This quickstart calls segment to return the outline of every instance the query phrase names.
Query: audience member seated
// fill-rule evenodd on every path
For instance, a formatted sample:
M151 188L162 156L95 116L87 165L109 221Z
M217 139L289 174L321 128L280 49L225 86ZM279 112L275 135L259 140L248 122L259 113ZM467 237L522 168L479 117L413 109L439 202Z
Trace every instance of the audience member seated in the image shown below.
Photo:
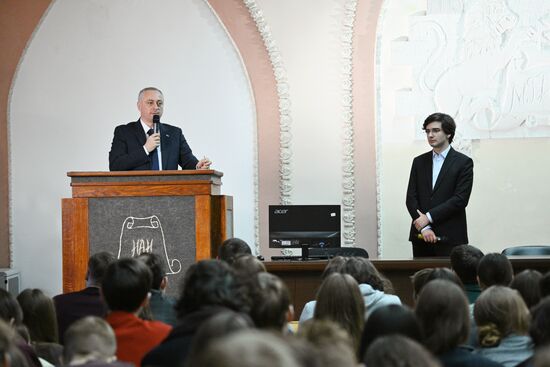
M176 322L175 299L165 294L168 284L168 279L166 275L166 269L163 261L157 254L149 253L142 253L137 259L144 262L148 267L152 274L152 279L151 296L149 300L148 306L153 320L160 321L175 327Z
M418 342L423 342L423 333L419 322L413 311L406 306L400 305L388 305L379 308L373 312L367 320L364 327L361 339L358 355L359 360L364 360L366 351L375 340L380 337L393 334L399 334L410 338Z
M455 284L465 291L464 286L462 282L455 272L454 272L448 268L441 267L443 268L435 268L427 275L426 279L426 283L431 281L437 279L447 280Z
M0 367L26 367L30 366L25 358L25 357L17 347L15 342L19 337L13 329L6 323L2 320L0 320Z
M411 281L413 289L413 299L415 303L416 304L418 297L419 296L422 289L427 282L427 279L433 270L433 268L425 268L415 272L411 277Z
M462 282L463 284L470 304L474 303L481 292L477 279L477 269L479 262L484 255L480 249L470 245L460 245L453 248L450 254L451 268L455 272Z
M319 357L319 361L312 361L320 363L319 367L331 367L335 366L342 367L354 367L358 364L355 355L355 347L349 333L344 330L341 326L334 322L327 320L322 320L310 319L303 323L298 330L297 336L307 341L313 346L315 354Z
M550 367L550 347L547 346L538 350L537 351L534 357L534 361L533 366L536 367Z
M447 280L437 279L426 284L419 295L415 312L422 326L425 336L424 344L433 354L439 358L444 367L452 367L465 366L472 367L492 367L501 365L475 353L473 349L462 345L468 339L470 322L468 302L463 290L455 284Z
M113 330L106 321L94 316L87 316L74 322L66 332L66 343L64 347L63 356L64 365L90 367L105 367L109 366L116 367L130 367L132 364L116 361L116 338Z
M193 340L190 352L187 361L186 366L191 367L199 366L199 362L202 357L201 353L213 342L231 334L237 331L254 328L254 324L252 320L247 314L240 313L227 309L216 314L203 323L202 325L198 330Z
M288 322L292 321L294 317L293 307L290 302L290 294L288 289L284 282L275 275L268 273L260 273L255 276L251 292L251 306L250 315L256 326L261 329L267 329L282 333L288 330Z
M204 260L190 266L183 280L182 292L176 304L176 310L178 321L177 325L163 342L144 357L143 366L163 366L170 367L177 366L184 362L189 354L193 339L200 326L212 316L228 308L240 312L248 312L245 295L240 284L236 278L233 269L225 262L217 260Z
M249 279L255 277L257 274L266 272L265 264L254 256L249 254L245 254L237 257L231 265L237 274L239 276L245 279Z
M47 296L39 289L26 289L17 296L17 300L21 307L23 314L23 324L27 327L30 337L31 344L39 358L43 359L54 365L60 365L63 348L58 342L58 328L53 300Z
M482 292L475 304L474 315L478 330L480 348L478 353L506 367L514 367L532 356L533 352L533 342L528 334L530 316L529 311L519 293L515 290L502 286L492 286Z
M384 280L378 271L368 259L360 257L351 257L345 259L339 270L340 273L351 275L359 285L360 291L365 303L365 318L367 318L376 308L391 304L401 304L400 298L395 295L384 293ZM300 323L312 317L316 306L314 301L310 301L305 305L300 318Z
M550 348L550 296L543 299L535 306L531 310L531 321L529 329L529 333L535 347L535 357L541 350ZM524 362L518 365L518 367L532 367L534 364L534 357L531 357Z
M482 257L479 263L477 272L479 285L482 291L487 288L494 285L509 286L509 285L513 278L513 268L511 263L506 256L498 253L489 253Z
M539 281L539 286L541 297L541 299L550 296L550 271L545 273Z
M299 366L304 367L324 367L323 361L315 346L303 338L299 338L296 334L287 334L283 336L287 345L292 349L292 353L294 357L298 362ZM341 364L333 364L338 366Z
M194 366L223 367L300 367L292 352L291 348L285 343L283 339L265 331L253 330L242 330L234 333L226 337L217 340L208 346Z
M228 263L228 264L232 264L235 259L240 256L247 254L251 255L252 253L250 248L248 244L244 240L237 238L229 238L223 242L219 249L218 253L219 259Z
M529 330L530 335L534 344L538 347L546 346L550 346L550 296L542 300L539 304L532 309L531 316L531 322Z
M518 274L516 274L510 284L510 288L517 290L519 292L527 306L529 310L530 309L540 302L541 298L541 294L539 286L540 280L542 279L542 275L539 271L526 269Z
M28 343L30 340L26 327L22 324L23 314L19 304L13 295L4 289L0 289L0 319L13 329L14 333L12 334L14 337L13 342L25 361L21 363L30 367L41 367L41 363L34 350ZM26 339L21 335L23 332L26 333Z
M140 319L136 315L142 306L146 304L152 281L152 274L148 267L142 262L136 259L124 258L113 262L108 267L102 283L102 293L109 310L106 320L114 330L118 347L116 355L119 360L132 363L139 367L144 355L160 343L170 333L171 327L164 323L157 321L148 321Z
M58 332L60 344L64 344L64 336L65 332L72 323L85 316L91 316L104 317L107 313L107 309L100 295L100 288L103 277L109 264L114 260L114 256L107 252L98 252L90 257L88 263L88 268L86 276L86 288L79 291L58 295L53 298L58 324Z
M441 367L440 363L429 351L416 341L402 335L387 335L377 339L367 351L363 360L365 366L370 367Z
M358 285L354 278L348 274L333 273L323 281L317 294L314 319L319 320L329 320L335 322L348 332L353 342L354 351L358 348L362 331L364 324L365 304Z

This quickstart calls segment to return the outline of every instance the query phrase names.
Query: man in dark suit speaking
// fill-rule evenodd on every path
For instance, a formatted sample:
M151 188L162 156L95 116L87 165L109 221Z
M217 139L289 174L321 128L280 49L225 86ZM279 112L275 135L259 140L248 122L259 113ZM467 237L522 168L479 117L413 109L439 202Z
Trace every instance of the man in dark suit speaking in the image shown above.
M413 257L440 256L448 256L454 246L468 243L466 215L465 209L468 203L473 183L473 162L471 158L454 150L450 145L455 134L456 125L451 116L441 113L434 113L426 118L423 125L429 143L433 150L419 156L413 160L408 186L406 201L407 208L412 218L409 240L413 243Z
M115 128L111 149L109 153L109 167L111 171L142 170L178 170L178 165L185 169L210 169L211 162L206 158L199 160L194 156L182 133L181 129L164 123L160 124L160 118L163 112L164 104L164 98L162 93L159 89L152 87L142 89L139 93L137 105L141 119Z

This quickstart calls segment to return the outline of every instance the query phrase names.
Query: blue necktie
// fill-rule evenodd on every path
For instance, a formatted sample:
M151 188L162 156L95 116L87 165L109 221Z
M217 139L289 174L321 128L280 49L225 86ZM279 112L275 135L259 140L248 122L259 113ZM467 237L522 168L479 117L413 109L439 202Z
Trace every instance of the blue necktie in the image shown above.
M150 156L152 163L151 170L159 170L158 154L158 150L155 148L151 153L150 151ZM147 133L150 137L154 132L153 129L149 129Z

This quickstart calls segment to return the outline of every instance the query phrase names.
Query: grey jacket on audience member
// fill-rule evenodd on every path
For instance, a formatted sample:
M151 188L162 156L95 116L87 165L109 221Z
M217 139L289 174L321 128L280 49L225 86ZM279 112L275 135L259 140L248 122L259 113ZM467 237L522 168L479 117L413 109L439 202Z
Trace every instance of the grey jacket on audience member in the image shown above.
M364 299L366 310L365 315L365 319L376 309L380 307L392 304L402 305L398 296L385 293L381 291L373 289L371 285L367 284L359 284L360 291ZM301 323L309 319L313 318L315 309L316 301L310 301L305 305L300 317L299 322Z
M500 344L496 347L478 348L477 353L493 361L500 363L505 367L514 367L531 357L534 352L534 346L530 336L524 335L511 334L501 340Z

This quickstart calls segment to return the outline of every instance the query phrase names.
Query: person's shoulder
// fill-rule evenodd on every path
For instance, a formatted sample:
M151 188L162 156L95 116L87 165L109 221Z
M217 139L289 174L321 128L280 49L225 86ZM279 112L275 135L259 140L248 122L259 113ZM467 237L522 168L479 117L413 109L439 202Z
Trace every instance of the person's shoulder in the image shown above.
M464 153L460 152L453 148L451 148L449 152L451 154L455 156L455 158L464 161L472 161L472 159Z
M115 132L120 131L126 131L130 129L133 129L140 124L139 120L135 121L133 121L123 124L119 125L115 127Z
M180 132L182 131L181 128L178 127L170 124L164 123L162 123L162 125L161 129L166 132L173 131Z
M426 160L426 159L431 160L432 158L433 153L432 151L428 151L428 152L423 153L417 156L413 159L413 163Z

